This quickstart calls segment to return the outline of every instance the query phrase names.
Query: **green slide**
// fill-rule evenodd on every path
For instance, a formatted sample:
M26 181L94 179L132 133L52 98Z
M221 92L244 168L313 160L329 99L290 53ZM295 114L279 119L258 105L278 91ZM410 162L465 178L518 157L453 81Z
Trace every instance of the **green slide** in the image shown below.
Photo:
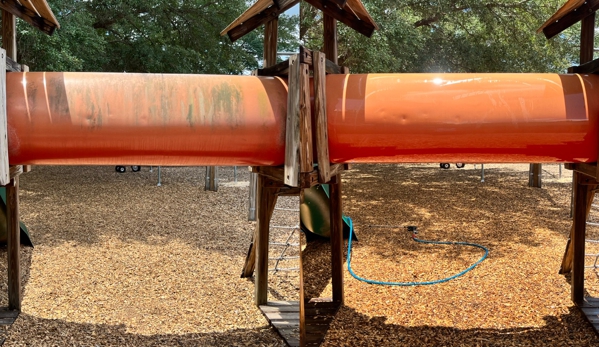
M4 187L0 187L0 244L7 244L7 218L6 195L6 190ZM33 244L29 235L28 230L24 223L20 221L20 240L22 245L33 247Z
M304 190L304 201L300 206L300 217L302 230L307 231L318 236L326 238L330 238L330 221L329 217L330 213L330 208L329 187L326 183L322 185L318 185ZM343 233L345 238L348 238L350 224L347 216L343 216Z

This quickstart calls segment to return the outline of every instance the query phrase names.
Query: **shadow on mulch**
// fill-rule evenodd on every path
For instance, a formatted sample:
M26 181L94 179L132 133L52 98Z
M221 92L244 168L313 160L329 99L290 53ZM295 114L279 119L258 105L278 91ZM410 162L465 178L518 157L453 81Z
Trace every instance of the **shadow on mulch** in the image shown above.
M370 317L363 315L348 307L342 307L330 329L323 346L466 346L596 346L599 342L599 337L588 334L588 326L576 308L570 308L570 312L556 317L545 317L545 325L540 327L524 327L501 329L460 329L438 326L422 326L408 327L386 323L386 317ZM14 330L31 329L31 331L20 331L19 336L26 338L18 341L12 341L9 335L4 347L15 346L47 345L60 346L72 345L89 346L256 346L284 346L277 334L272 328L238 329L223 332L180 334L143 335L128 333L125 325L86 324L70 322L62 320L50 320L22 314L15 324ZM38 327L46 327L42 332Z
M468 329L459 329L451 327L437 326L421 326L409 327L386 323L387 317L369 317L360 313L349 307L342 307L339 312L328 333L323 347L334 346L427 346L564 346L572 346L587 347L599 345L599 339L596 335L588 334L590 327L576 307L569 307L569 313L558 316L544 316L545 325L540 327L523 327L500 329L486 329L482 328ZM489 320L492 320L492 312L480 312L489 315Z

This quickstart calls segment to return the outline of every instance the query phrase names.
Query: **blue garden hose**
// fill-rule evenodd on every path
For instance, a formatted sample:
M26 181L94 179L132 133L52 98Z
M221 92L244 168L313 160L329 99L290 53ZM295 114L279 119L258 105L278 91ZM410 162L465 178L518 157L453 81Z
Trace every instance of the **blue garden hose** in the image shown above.
M351 252L352 246L353 222L350 217L345 217L346 222L349 222L350 232L348 244L347 261L347 266L348 270L353 277L361 281L372 284L395 286L408 286L431 285L446 282L461 276L475 268L479 264L488 256L489 250L485 247L481 245L473 243L465 242L437 241L423 240L416 237L417 232L416 227L408 227L408 231L412 231L412 239L417 242L421 243L430 244L453 245L462 245L476 247L481 249L485 252L483 256L469 267L461 272L452 276L438 280L417 282L391 282L372 280L363 278L355 274L351 267Z

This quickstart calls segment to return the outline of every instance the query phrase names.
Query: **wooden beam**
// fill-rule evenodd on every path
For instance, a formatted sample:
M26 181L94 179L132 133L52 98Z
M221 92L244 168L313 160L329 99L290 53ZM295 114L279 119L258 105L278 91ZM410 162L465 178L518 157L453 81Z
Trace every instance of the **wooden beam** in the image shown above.
M266 304L268 296L268 263L269 241L269 230L270 220L276 204L278 188L267 188L269 179L259 174L258 181L258 219L254 238L255 240L254 245L256 254L255 285L255 303L257 306Z
M313 67L313 52L310 50L300 45L300 59L301 63L305 63ZM331 74L338 74L342 73L342 68L328 59L325 59L325 67L326 73Z
M338 64L338 51L337 28L337 23L336 19L329 15L325 14L323 20L323 29L324 33L323 52L334 64Z
M330 231L331 249L332 293L333 301L342 304L344 303L343 269L343 231L342 206L341 175L339 174L332 178L330 185Z
M325 54L320 52L314 52L314 61L313 65L314 73L314 107L315 113L314 117L315 131L315 141L319 174L320 182L327 182L331 180L330 169L329 149L328 144L328 125L326 107L326 87Z
M8 235L7 239L8 255L8 297L10 310L21 310L21 286L20 263L20 246L19 201L18 193L19 181L18 175L10 181L6 188L7 222L7 231Z
M595 73L599 72L599 59L595 59L579 66L574 66L568 69L568 73L587 74Z
M299 183L300 163L300 111L301 77L300 63L298 55L294 55L289 58L288 93L286 128L285 163L284 168L285 172L284 183L293 187L297 187Z
M0 9L9 12L14 15L22 19L33 26L37 28L48 35L52 35L59 24L54 23L50 20L39 16L36 12L21 5L16 1L2 1L0 4Z
M575 171L574 217L573 220L573 231L571 235L571 243L573 248L572 275L571 281L572 291L572 301L577 304L581 304L584 298L584 278L585 246L586 226L588 206L587 205L592 192L591 187L595 186L587 183L590 181L597 182L595 180Z
M276 65L277 59L277 53L278 31L278 17L270 21L265 24L264 35L264 62L263 66L268 67Z
M261 69L258 69L257 75L262 76L284 76L288 75L289 69L289 60L285 60L272 66Z
M4 49L0 49L0 185L5 185L10 183L10 171L8 149L8 142L7 135L8 131L7 124L6 97L6 52Z
M255 15L249 19L237 26L229 30L227 34L232 42L234 42L245 35L261 25L266 23L278 17L282 13L292 7L300 1L298 0L279 0L279 7L275 6L274 5Z
M587 0L584 4L574 11L570 12L557 21L547 26L542 30L547 39L549 39L555 36L576 23L581 20L592 14L599 9L599 0Z
M13 60L13 59L7 56L6 59L6 71L9 72L19 72L23 71L23 69L22 65L21 65Z
M336 19L341 22L360 33L368 37L371 37L376 27L371 23L360 20L354 13L349 11L345 8L340 8L332 0L304 0L324 13L324 14Z

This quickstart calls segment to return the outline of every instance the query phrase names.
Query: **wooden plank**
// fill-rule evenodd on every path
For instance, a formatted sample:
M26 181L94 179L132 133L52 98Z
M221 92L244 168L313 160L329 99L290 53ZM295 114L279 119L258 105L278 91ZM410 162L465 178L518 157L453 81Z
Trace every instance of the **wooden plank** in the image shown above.
M258 193L258 219L254 238L255 256L255 302L257 306L267 304L268 274L269 229L270 221L276 204L278 188L265 188L268 178L260 175L258 178L258 183L257 187Z
M313 148L313 139L311 110L310 75L310 70L308 64L300 64L300 144L300 173L308 173L314 171Z
M597 174L598 167L596 163L589 164L585 163L566 163L564 166L566 169L575 171L583 174L589 177L595 178Z
M46 0L29 0L33 5L36 9L40 16L53 23L58 27L56 28L60 28L60 25L54 14L51 9Z
M549 39L555 36L560 33L564 30L575 24L579 21L590 15L599 9L599 0L585 0L576 10L572 9L564 15L558 20L551 23L550 24L546 22L542 30L547 39Z
M14 1L5 1L0 3L0 9L9 12L18 17L47 34L52 35L56 29L59 26L57 22L55 24L51 19L40 17L37 13Z
M258 69L258 75L261 76L287 76L289 72L289 60L286 60L269 67L261 69Z
M22 65L14 61L14 60L7 56L6 59L6 71L9 72L19 72L23 71L22 69Z
M314 105L315 113L314 117L315 129L315 142L320 183L329 182L331 178L330 171L330 165L328 139L328 125L326 107L326 78L325 65L326 57L324 53L318 52L314 52L314 61L313 65L314 73Z
M277 59L277 53L278 31L278 17L270 21L265 24L264 35L264 62L263 66L268 67L276 65Z
M587 74L595 73L599 72L599 59L595 59L579 66L574 66L568 69L568 73Z
M594 46L595 22L595 12L593 12L581 20L581 26L580 49L580 64L588 63L593 60Z
M332 178L330 186L330 231L331 249L332 293L333 301L342 305L344 301L343 272L343 231L342 206L341 175L339 174Z
M313 52L301 46L300 49L300 58L302 63L305 63L311 66L313 66L313 58L312 56ZM338 74L342 73L342 68L328 59L326 59L325 62L325 70L327 74Z
M9 310L0 310L0 318L10 318L15 319L19 316L20 312L19 311Z
M224 30L221 34L227 34L232 42L233 42L242 37L256 28L278 17L282 13L289 9L299 2L299 0L279 0L278 2L280 7L275 6L271 6L245 20L236 26Z
M285 171L284 183L293 187L297 187L299 183L300 161L300 105L301 83L300 72L301 74L300 64L298 55L292 55L289 60L288 96L286 127L286 146L284 171Z
M336 19L341 22L360 33L368 37L371 37L376 27L374 23L366 20L362 20L346 7L340 9L332 0L305 0L310 4L323 12L324 14Z
M217 192L218 190L218 167L214 166L207 166L206 169L205 185L205 189L203 190Z
M8 326L12 325L15 321L15 318L0 318L0 325L4 326Z
M8 275L8 290L9 304L8 306L10 310L21 310L21 286L20 263L20 247L19 202L18 192L19 182L19 177L17 176L10 181L6 188L7 222L8 235L7 239Z
M6 52L4 49L0 49L0 185L7 185L10 181L10 172L8 148L7 129L6 96Z
M571 236L571 241L573 249L571 288L572 300L575 303L582 303L584 298L584 275L585 241L586 229L587 209L587 205L590 192L587 186L580 184L584 178L581 173L575 173L577 180L575 190L574 201L573 232Z
M262 12L274 4L272 0L258 0L231 23L224 29L222 30L220 34L223 35L227 34L229 30L240 25L254 16Z

